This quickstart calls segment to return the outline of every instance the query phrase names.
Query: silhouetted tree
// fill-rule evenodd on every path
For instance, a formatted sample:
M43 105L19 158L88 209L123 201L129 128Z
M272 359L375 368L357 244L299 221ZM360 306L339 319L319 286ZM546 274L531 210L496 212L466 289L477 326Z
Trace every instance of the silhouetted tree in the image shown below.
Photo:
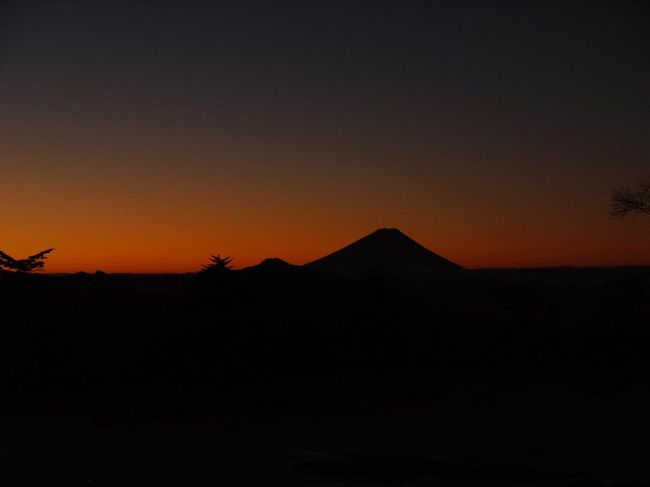
M219 254L210 256L210 262L202 266L202 268L198 273L198 281L211 286L209 287L217 287L221 288L226 287L231 282L233 270L231 265L232 259L230 256L222 257Z
M613 189L610 204L610 215L616 217L624 217L628 215L646 214L650 216L650 176L639 183L637 188L631 188L627 186L618 187Z
M212 274L223 273L232 270L232 264L231 266L232 258L229 256L222 258L219 254L210 256L211 263L203 265L200 274Z
M41 252L19 260L14 258L2 251L0 251L0 272L9 273L29 273L42 270L45 264L45 260L47 259L47 255L55 249L51 248Z

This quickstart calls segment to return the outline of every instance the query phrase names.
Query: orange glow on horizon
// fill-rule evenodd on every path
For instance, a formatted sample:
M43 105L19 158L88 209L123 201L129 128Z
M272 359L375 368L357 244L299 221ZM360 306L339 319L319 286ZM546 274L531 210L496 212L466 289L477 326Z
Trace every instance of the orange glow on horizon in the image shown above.
M302 264L326 255L381 227L395 227L433 251L467 268L513 267L650 265L649 222L643 219L613 220L606 215L611 176L607 174L586 185L571 177L548 189L511 181L465 180L463 173L445 175L444 182L426 174L412 175L386 163L381 173L368 173L353 165L343 175L326 167L279 175L270 170L224 171L201 166L182 172L164 166L165 156L159 153L160 169L154 173L139 169L136 160L123 169L111 167L96 158L93 167L53 165L41 171L33 167L41 154L14 154L17 164L7 169L0 184L3 207L12 209L3 216L1 249L18 259L52 246L56 249L49 257L44 271L51 273L90 272L97 270L115 273L176 273L197 271L212 254L231 255L236 269L253 265L269 257L278 257L294 264ZM241 167L245 161L233 159L226 167ZM567 201L557 199L556 192L569 194ZM450 188L464 188L460 195ZM520 172L519 177L535 178ZM40 178L29 177L37 171Z
M74 147L64 146L48 151L39 145L17 144L5 154L15 163L4 170L0 188L3 208L10 208L3 216L0 249L20 258L48 247L57 248L47 261L46 272L61 273L84 271L139 273L195 272L212 254L231 255L237 268L253 265L270 256L300 265L332 252L381 227L395 227L433 251L467 268L515 267L650 265L650 223L643 219L613 220L608 217L608 202L612 181L622 181L614 169L599 169L587 181L580 172L567 172L556 182L545 173L510 163L498 173L473 163L470 155L443 153L437 157L455 162L444 170L433 167L416 173L402 169L402 157L421 160L424 154L402 150L377 155L371 172L366 159L376 157L370 146L361 153L346 148L334 149L300 147L288 149L275 139L266 146L227 151L207 146L192 151L174 146L140 152L132 148L102 151L92 146ZM177 160L192 160L192 166L178 166ZM312 161L308 167L297 164L303 160ZM468 180L466 174L471 168L475 177ZM285 172L278 168L291 166L293 170Z
M329 232L322 236L311 233L285 236L283 232L276 233L261 228L238 235L231 233L226 235L199 233L194 240L190 234L160 235L151 230L145 231L132 240L120 240L117 236L89 235L82 241L71 240L56 242L57 247L46 263L45 273L71 273L80 271L91 272L98 270L111 273L183 273L198 271L211 254L231 255L236 269L254 265L269 257L279 257L291 263L300 265L339 249L375 229L371 227L364 233L347 229L342 236ZM611 235L609 240L602 239L594 245L574 241L570 235L556 241L549 237L547 241L533 244L529 241L497 240L479 236L475 239L462 240L460 235L439 232L433 237L427 237L424 233L401 228L410 236L432 250L467 268L524 267L650 265L650 259L642 246L626 239L626 231ZM44 239L44 245L37 247L32 244L7 246L3 249L15 257L22 257L44 249L51 241ZM622 224L622 228L634 234L630 225ZM611 252L613 248L624 249L623 253Z
M182 173L161 169L156 173L134 170L101 170L101 166L73 172L64 168L41 175L37 169L27 170L29 161L8 170L0 183L3 207L12 209L3 216L1 249L18 259L49 247L55 248L44 269L51 274L99 270L115 273L176 273L197 271L212 254L231 255L236 268L257 264L266 257L279 257L293 264L303 264L334 251L381 227L396 227L427 248L467 268L500 267L650 265L650 223L643 219L614 220L607 217L608 183L604 181L573 189L571 180L562 188L551 188L551 193L501 183L503 190L483 181L469 182L448 174L444 183L426 175L415 177L387 167L382 175L348 171L344 176L335 172L276 177L271 171L243 174L204 172ZM575 193L569 203L556 200L555 191ZM450 189L454 187L463 188L461 197ZM495 191L502 191L499 201L492 196ZM583 200L596 202L588 207Z

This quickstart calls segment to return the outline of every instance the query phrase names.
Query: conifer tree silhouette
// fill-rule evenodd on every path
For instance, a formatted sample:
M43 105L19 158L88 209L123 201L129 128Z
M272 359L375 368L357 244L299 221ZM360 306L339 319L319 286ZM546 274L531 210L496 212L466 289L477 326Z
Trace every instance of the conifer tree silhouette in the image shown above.
M231 256L221 257L219 254L210 256L210 262L202 266L202 268L197 275L199 282L210 285L210 287L214 287L223 288L228 287L232 280L233 269L231 264L232 260Z
M232 258L229 256L222 258L219 254L210 256L210 263L202 266L200 273L207 274L213 274L226 272L232 270L232 264L231 266Z
M42 270L44 267L48 254L52 252L55 249L51 248L30 256L24 259L15 259L3 251L0 251L0 272L7 273L20 273L24 274Z

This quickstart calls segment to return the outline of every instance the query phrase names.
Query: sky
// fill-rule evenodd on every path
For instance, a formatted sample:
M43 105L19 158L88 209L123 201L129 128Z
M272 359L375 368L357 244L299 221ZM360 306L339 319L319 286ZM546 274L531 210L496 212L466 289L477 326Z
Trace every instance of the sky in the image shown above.
M298 265L325 255L381 227L396 227L437 253L468 268L650 264L650 219L610 219L608 209L611 187L634 182L650 173L650 9L638 1L509 2L334 0L288 2L21 1L0 3L0 249L18 258L55 246L47 265L48 272L185 272L198 270L211 254L231 255L237 268L276 256Z

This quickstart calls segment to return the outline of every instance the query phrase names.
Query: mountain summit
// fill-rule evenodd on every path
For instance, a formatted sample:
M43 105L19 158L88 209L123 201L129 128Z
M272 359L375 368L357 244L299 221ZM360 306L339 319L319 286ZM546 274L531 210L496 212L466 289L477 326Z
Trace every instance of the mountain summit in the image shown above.
M333 253L309 263L305 266L317 270L347 274L360 274L372 269L379 269L391 271L414 272L437 272L461 269L461 267L429 250L407 236L396 228L382 228Z

